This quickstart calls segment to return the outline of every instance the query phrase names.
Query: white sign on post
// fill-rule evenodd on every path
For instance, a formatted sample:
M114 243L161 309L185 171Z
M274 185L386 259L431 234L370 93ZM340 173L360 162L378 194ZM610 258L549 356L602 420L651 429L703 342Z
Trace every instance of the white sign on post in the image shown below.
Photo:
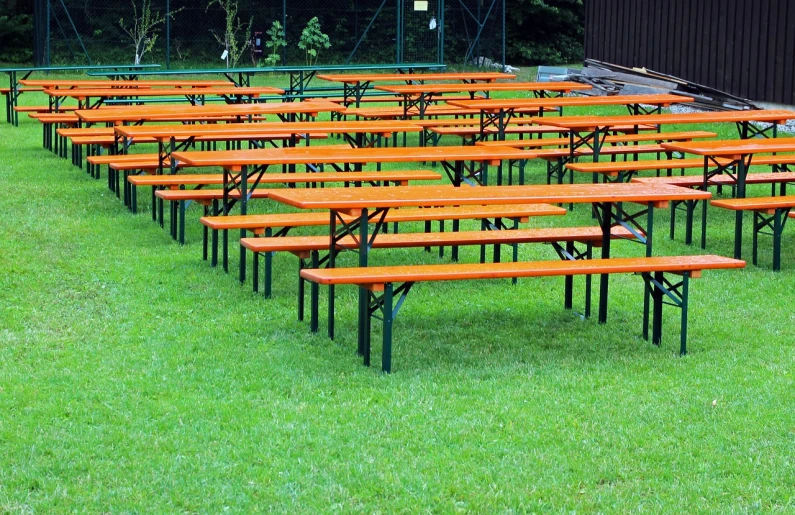
M414 10L417 11L427 11L428 9L428 4L429 2L427 0L423 1L415 0L414 3Z
M228 55L228 51L226 50L225 49L221 56L221 60L225 60L226 59Z

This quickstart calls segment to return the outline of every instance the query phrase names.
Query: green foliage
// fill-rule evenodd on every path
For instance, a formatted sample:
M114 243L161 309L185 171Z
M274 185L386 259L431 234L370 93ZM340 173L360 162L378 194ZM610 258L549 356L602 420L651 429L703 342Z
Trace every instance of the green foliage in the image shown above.
M235 66L242 55L250 47L251 31L253 23L253 16L249 21L247 25L242 22L238 15L238 0L211 0L207 6L208 11L215 3L224 11L225 17L225 29L223 34L219 34L213 30L211 32L216 41L222 45L227 53L225 60L227 68Z
M153 13L151 9L151 0L143 0L140 13L134 0L132 1L133 11L133 20L131 25L126 23L123 18L119 19L119 24L122 29L132 41L132 45L135 50L134 64L140 64L145 54L153 49L157 40L161 25L165 23L167 17L157 12ZM172 18L179 10L167 14Z
M287 46L287 42L285 38L285 32L281 23L278 20L273 22L271 28L266 31L266 33L270 38L266 43L267 48L271 49L271 52L263 59L262 63L267 66L275 66L280 62L281 58L280 50Z
M17 63L29 62L32 57L32 52L31 45L33 28L32 17L26 14L16 12L4 6L0 6L0 61L4 62Z
M541 64L563 64L581 61L584 56L583 42L584 38L584 9L583 0L516 0L506 11L506 58L508 62L534 65Z
M317 63L319 53L321 49L327 49L331 47L329 36L321 31L321 29L318 17L313 17L302 31L298 46L301 49L305 51L306 65L313 65Z

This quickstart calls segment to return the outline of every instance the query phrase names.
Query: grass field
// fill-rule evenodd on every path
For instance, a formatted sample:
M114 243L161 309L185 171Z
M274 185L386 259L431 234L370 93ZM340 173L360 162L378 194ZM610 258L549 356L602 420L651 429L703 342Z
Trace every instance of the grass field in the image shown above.
M791 234L785 235L781 273L772 273L769 239L761 239L760 267L708 273L691 284L690 355L678 357L678 313L669 310L660 348L640 338L642 290L638 277L618 276L611 280L610 319L605 326L562 309L563 279L424 284L412 292L395 324L394 374L362 366L356 354L356 291L338 288L337 339L332 342L295 319L296 261L288 255L275 257L274 299L264 299L229 275L202 262L198 207L189 209L188 244L179 247L150 217L144 190L139 215L131 215L105 185L42 148L39 124L23 117L19 129L0 122L0 415L0 513L346 512L789 513L795 511L795 384L793 377L795 250ZM713 210L710 214L708 253L732 255L733 216ZM661 210L657 220L657 255L700 253L695 246L667 239L668 213ZM408 250L374 252L372 263L436 263L438 254ZM588 211L581 206L562 218L531 221L532 225L592 224ZM527 247L523 259L555 258L550 247ZM614 254L638 255L640 245L616 244ZM542 166L535 164L530 172L531 182L544 182ZM477 249L465 249L461 259L476 261ZM735 137L734 127L719 127L721 137ZM285 78L267 77L264 81L283 85ZM374 345L374 362L380 361L380 344ZM42 101L28 93L22 103ZM750 257L750 231L743 250ZM277 209L260 201L260 211Z

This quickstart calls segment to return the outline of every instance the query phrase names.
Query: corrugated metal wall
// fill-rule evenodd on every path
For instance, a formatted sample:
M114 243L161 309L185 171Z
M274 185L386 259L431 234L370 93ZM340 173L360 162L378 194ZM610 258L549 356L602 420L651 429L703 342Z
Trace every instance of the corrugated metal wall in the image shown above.
M586 0L586 16L585 57L632 67L642 67L683 78L753 100L795 105L795 0Z

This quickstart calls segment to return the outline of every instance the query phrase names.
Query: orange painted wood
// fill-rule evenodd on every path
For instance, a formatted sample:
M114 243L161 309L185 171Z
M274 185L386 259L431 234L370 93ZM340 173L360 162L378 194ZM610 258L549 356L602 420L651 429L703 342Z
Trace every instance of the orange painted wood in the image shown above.
M648 184L652 185L657 184L666 184L684 187L699 187L703 185L704 175L692 175L690 176L656 177L633 178L633 182ZM749 173L746 177L746 184L763 184L786 183L795 182L795 172L773 172L769 173ZM736 180L732 176L726 175L715 175L708 180L708 185L732 185L736 184Z
M123 88L114 88L92 89L87 88L65 89L53 89L44 91L49 96L59 98L105 98L130 97L194 96L202 97L209 96L234 96L257 97L270 94L280 95L284 93L283 89L268 87L231 87L198 88L139 88L135 89Z
M493 231L463 231L455 232L380 234L372 241L371 248L401 248L447 246L538 243L559 242L589 242L598 246L602 239L601 227L588 227L510 229ZM288 236L275 238L241 238L240 245L254 252L282 252L305 253L329 248L329 236ZM337 248L352 250L358 250L359 242L350 235L337 241ZM630 231L622 227L615 227L611 233L614 238L634 239L635 237Z
M663 143L664 148L671 150L705 156L736 156L760 153L781 152L795 152L795 137L785 138L761 138L730 140L705 141L684 143Z
M262 134L274 133L279 134L297 134L318 133L349 134L359 133L378 134L391 134L397 132L418 132L422 129L414 124L402 121L331 121L295 122L291 123L279 122L236 124L209 124L172 125L117 126L115 130L119 135L131 138L148 137L165 140L172 137L181 138L216 135L220 136L255 133Z
M231 87L230 81L192 80L119 80L115 81L109 80L92 80L48 79L25 79L18 81L22 84L30 86L37 86L43 89L72 88L137 88L160 87L187 88L222 87Z
M374 108L348 108L343 114L353 116L358 116L366 118L403 118L404 116L415 117L419 117L419 108L410 108L407 113L403 107L396 107ZM456 106L452 102L447 105L435 105L427 106L424 111L426 116L472 116L481 114L479 109L468 109ZM529 108L518 108L514 113L533 115L539 113L539 108L535 107Z
M90 123L113 123L151 121L199 121L206 118L238 117L242 120L252 115L305 114L314 116L322 112L344 112L345 108L332 102L318 101L309 102L285 102L242 104L186 105L132 106L82 110L75 111L76 115L83 121Z
M559 216L567 214L565 209L554 205L540 203L534 204L485 205L478 206L414 208L393 209L386 214L385 222L416 222L446 220L474 220L488 218L500 218L517 219L522 222L527 222L531 217L544 216ZM255 232L261 232L268 228L282 227L327 226L330 220L329 212L301 212L293 213L250 215L211 216L201 218L201 223L214 230L245 229ZM353 222L356 218L343 215L342 218L347 222Z
M583 203L624 202L655 203L661 206L671 200L698 200L711 198L711 193L670 186L651 186L642 184L630 183L626 184L583 184L467 187L439 186L410 186L387 191L383 188L373 188L352 190L344 188L326 188L322 190L280 190L271 196L273 200L302 209L329 209L354 212L363 209L424 206L484 205L542 203Z
M422 84L400 85L378 85L373 88L401 95L417 95L424 93L479 92L502 91L541 91L564 92L583 90L590 90L592 86L571 82L505 82L501 83L473 84Z
M605 146L600 149L600 156L628 155L664 152L665 150L661 145L653 144L647 144L643 145L625 145ZM589 148L580 148L572 152L568 147L563 148L527 150L532 153L536 159L554 160L573 155L576 157L593 156L593 151ZM497 147L482 147L485 148L499 148Z
M282 173L265 175L259 179L261 184L321 183L340 182L369 182L376 181L403 182L419 180L432 181L441 179L441 175L432 171L422 170L398 170L396 171L366 172L333 172L311 173ZM128 182L137 186L170 186L207 184L205 185L219 185L224 184L224 174L168 174L166 175L148 175L132 176L128 178Z
M517 75L498 72L451 72L447 73L389 74L319 74L317 78L328 81L335 82L354 83L367 82L430 81L494 81L500 79L515 79Z
M795 207L795 196L776 196L774 197L763 197L732 199L719 199L711 201L712 206L734 210L750 210L754 211L765 210L771 210L779 208L788 208Z
M628 134L614 135L605 137L603 141L607 143L625 143L647 141L655 141L660 142L682 140L688 140L717 137L717 133L705 131L685 131L681 132L655 133ZM569 146L570 138L550 138L545 139L508 140L502 141L484 141L476 143L479 146L493 147L494 146L509 146L515 148L536 148L546 146Z
M677 103L684 103L693 102L693 98L677 95L665 94L657 95L617 95L613 96L534 98L507 98L479 100L454 101L449 104L466 109L474 109L488 111L506 109L552 107L581 106L622 105L644 104L666 106Z
M534 157L528 152L522 150L496 147L492 148L469 146L358 148L331 148L320 146L298 147L266 149L201 152L174 152L173 157L187 166L219 166L229 168L247 165L298 164L342 163L355 164L401 162L475 161L496 164L505 159L526 159Z
M670 113L644 115L596 116L573 116L541 118L535 118L533 122L581 130L592 130L596 127L611 127L617 125L627 125L642 124L651 125L674 124L731 123L753 121L776 123L784 123L791 119L795 119L795 112L784 110L746 110L742 111L732 111L689 113L676 114Z
M732 269L745 267L744 261L713 255L701 255L699 256L685 256L601 259L540 261L524 262L424 265L347 268L307 269L301 270L301 277L310 281L326 285L338 285L342 284L363 285L394 283L531 277L654 272L674 272L697 271L709 269Z

